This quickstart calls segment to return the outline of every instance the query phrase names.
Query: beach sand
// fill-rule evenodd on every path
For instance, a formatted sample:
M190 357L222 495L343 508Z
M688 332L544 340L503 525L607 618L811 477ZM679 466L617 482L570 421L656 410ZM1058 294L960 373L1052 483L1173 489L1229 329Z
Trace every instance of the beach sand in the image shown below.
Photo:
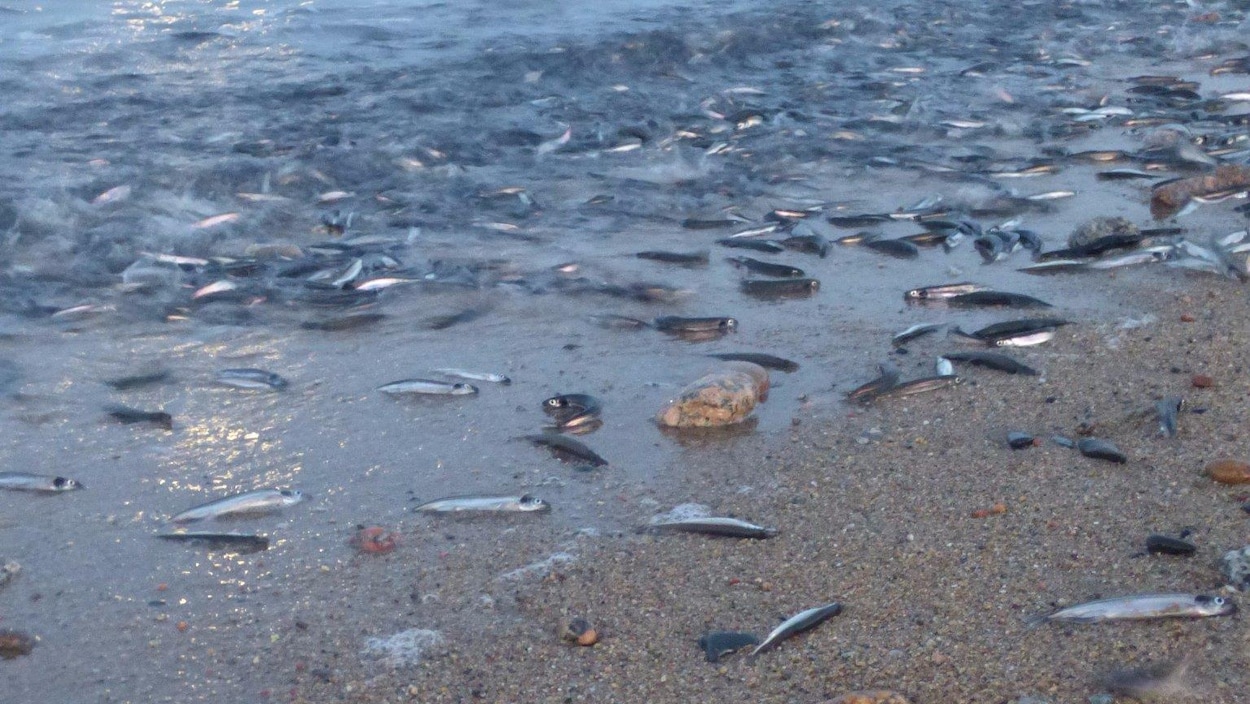
M812 422L798 414L788 434L714 440L682 460L690 495L725 496L712 510L779 527L782 535L766 542L691 535L584 535L556 544L531 524L518 526L495 554L469 554L450 539L446 554L396 553L360 571L386 570L344 603L319 606L283 635L272 656L291 663L294 701L551 702L823 701L848 690L894 689L915 702L1083 702L1102 691L1096 680L1110 670L1192 658L1192 680L1202 702L1243 702L1247 685L1245 628L1240 617L1087 625L1026 623L1027 617L1095 598L1150 592L1221 592L1220 555L1247 543L1244 488L1220 486L1201 476L1202 465L1217 457L1246 458L1245 318L1250 312L1245 290L1237 282L1163 274L1150 296L1157 320L1129 329L1113 322L1067 326L1050 344L1019 355L1045 372L1036 379L974 369L960 388L847 409L844 418ZM427 627L444 633L415 663L397 666L355 657L361 633L341 625L353 606L392 608L395 631ZM833 600L845 604L843 614L752 659L742 654L707 663L695 641L707 630L746 630L762 636L789 615ZM1054 433L1075 437L1081 423L1096 423L1130 458L1122 465L1091 459L1046 440ZM1189 404L1176 438L1161 437L1152 419L1140 424L1117 421L1167 395L1182 395ZM1193 557L1145 556L1144 541L1149 533L1179 534L1184 529L1199 549ZM594 647L567 646L555 634L562 617L589 619L602 638ZM436 616L450 600L480 603L480 630L465 630ZM491 578L501 567L544 552L575 554L512 579ZM1012 429L1033 432L1043 443L1013 452L1003 438ZM1213 376L1214 387L1193 388L1191 376ZM975 518L1000 503L1007 511Z

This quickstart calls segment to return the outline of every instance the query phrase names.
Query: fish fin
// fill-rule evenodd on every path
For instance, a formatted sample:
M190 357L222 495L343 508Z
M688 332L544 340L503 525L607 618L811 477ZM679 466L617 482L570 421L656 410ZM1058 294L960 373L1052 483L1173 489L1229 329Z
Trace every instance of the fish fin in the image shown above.
M1025 619L1025 624L1027 628L1033 629L1048 621L1052 613L1044 613L1042 614L1036 614Z

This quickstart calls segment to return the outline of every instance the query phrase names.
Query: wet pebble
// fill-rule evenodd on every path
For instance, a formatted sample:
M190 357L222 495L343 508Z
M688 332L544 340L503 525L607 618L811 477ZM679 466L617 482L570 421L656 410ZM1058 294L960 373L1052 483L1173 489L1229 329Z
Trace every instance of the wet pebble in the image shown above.
M1007 438L1008 443L1012 450L1017 450L1025 449L1035 445L1035 438L1030 434L1018 431L1013 431L1008 433Z
M886 690L871 690L843 694L825 703L828 704L909 704L909 700L899 693Z
M23 632L15 630L3 629L0 633L0 658L11 659L30 654L36 643L35 638Z
M1224 458L1212 461L1205 466L1203 473L1216 482L1226 484L1241 484L1250 483L1250 463L1238 460Z
M1086 457L1122 464L1127 462L1127 458L1112 442L1097 438L1084 438L1077 442L1077 449Z
M1214 386L1214 380L1211 376L1203 374L1194 374L1191 378L1191 383L1194 388L1210 388Z
M578 617L570 617L562 620L558 627L558 633L562 640L584 646L591 646L598 642L598 634L588 620Z
M1164 535L1152 534L1146 538L1146 549L1148 553L1184 556L1189 556L1194 554L1197 548L1194 544L1184 540Z
M763 367L747 362L732 362L717 370L700 378L683 388L676 399L666 404L657 415L657 421L662 425L676 428L725 426L741 422L750 415L759 401L763 400L769 387L768 372Z

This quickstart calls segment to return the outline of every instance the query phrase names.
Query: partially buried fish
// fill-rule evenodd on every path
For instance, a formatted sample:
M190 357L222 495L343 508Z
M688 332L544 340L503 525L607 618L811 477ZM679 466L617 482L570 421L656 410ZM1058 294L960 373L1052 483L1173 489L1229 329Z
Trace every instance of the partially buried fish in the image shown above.
M1031 624L1056 621L1079 623L1095 623L1114 620L1146 620L1166 618L1196 618L1228 615L1236 612L1236 605L1222 597L1197 594L1150 594L1118 597L1094 601L1069 607L1050 614L1030 619Z
M76 480L59 476L41 475L22 472L0 472L0 489L15 491L26 491L50 493L58 493L83 488L82 484Z
M527 494L519 496L471 496L451 497L430 501L414 507L414 511L428 513L482 512L542 512L550 510L551 505L542 499Z
M187 510L174 516L170 520L174 523L187 523L201 520L270 513L302 501L305 497L303 493L297 490L262 489L226 497Z
M269 540L266 536L228 532L224 533L204 531L181 531L177 532L158 534L157 537L165 540L203 545L213 549L231 550L241 554L248 554L267 550L269 546Z

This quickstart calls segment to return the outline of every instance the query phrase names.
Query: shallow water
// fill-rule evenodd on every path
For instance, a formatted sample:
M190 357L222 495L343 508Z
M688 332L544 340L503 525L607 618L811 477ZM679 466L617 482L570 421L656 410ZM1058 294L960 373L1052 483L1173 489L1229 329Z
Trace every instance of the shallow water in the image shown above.
M74 476L88 488L62 496L0 495L0 557L20 561L23 574L0 594L0 624L40 636L34 656L0 664L4 701L189 701L246 698L285 686L285 662L271 666L260 655L299 614L359 592L359 610L341 628L371 637L404 631L405 571L388 580L366 575L347 542L357 523L395 527L423 559L462 561L465 589L415 586L413 602L442 592L434 625L464 631L486 619L478 609L510 580L540 577L553 554L575 559L577 541L615 534L684 502L717 505L769 487L766 472L756 486L726 486L712 472L686 473L693 460L755 451L794 422L829 422L859 413L840 399L889 354L888 336L918 321L952 321L970 329L1014 314L907 307L900 294L913 286L968 279L1039 297L1082 324L1143 317L1134 287L1183 287L1186 275L1168 270L1034 278L1014 271L1028 256L984 266L970 244L904 261L837 244L827 258L792 251L769 259L802 267L822 285L810 299L763 301L745 296L718 240L782 207L823 209L807 226L831 239L854 232L825 224L824 214L897 211L934 194L960 211L988 210L994 197L1073 189L1075 197L974 217L987 226L1016 214L1056 249L1076 225L1095 215L1120 215L1147 227L1146 185L1094 180L1095 166L1065 162L1057 175L1009 181L967 172L1023 166L1037 155L1141 146L1149 130L1113 125L1075 132L1058 107L1130 103L1117 80L1138 73L1173 72L1231 91L1238 77L1207 78L1206 69L1239 51L1243 19L1231 9L1219 24L1193 24L1183 3L1130 15L1127 4L1012 5L1018 23L995 28L997 8L962 2L857 6L637 3L379 3L126 3L50 11L11 3L0 11L0 152L0 356L19 370L0 406L2 468ZM745 432L671 436L649 421L662 402L712 365L706 352L765 351L799 361L799 372L773 375L773 392ZM365 253L417 282L388 288L362 310L386 315L369 326L336 332L299 327L347 311L310 304L302 276L281 274L292 248L364 236L389 237ZM272 537L270 551L248 557L156 541L170 515L221 495L261 487L298 487L311 498L274 516L225 523ZM516 438L542 428L544 397L577 391L604 399L604 428L583 437L611 466L583 473ZM410 505L450 494L531 492L552 502L553 514L482 521L413 517ZM515 382L468 397L402 399L375 392L376 386L445 366L509 374ZM713 341L686 341L653 330L603 330L586 319L587 315L734 315L739 331ZM257 243L286 247L250 271L158 262L144 252L242 259ZM242 391L213 384L215 370L263 367L291 380L284 392ZM174 430L116 424L102 410L111 402L170 412ZM1245 225L1221 203L1181 219L1201 237ZM945 342L929 339L894 357L907 376L925 376ZM708 266L687 268L639 260L636 251L710 250ZM167 383L118 393L103 381L160 368L171 372ZM604 289L656 282L678 291L668 301L646 302ZM737 227L683 229L682 220L732 212L751 222ZM196 289L224 279L242 287L234 294L193 299ZM476 318L435 330L430 318L472 310ZM916 224L896 221L879 229L889 236L917 233ZM319 266L338 272L353 258L325 256ZM78 316L53 313L84 303L100 307ZM1045 369L1043 347L1018 356Z

